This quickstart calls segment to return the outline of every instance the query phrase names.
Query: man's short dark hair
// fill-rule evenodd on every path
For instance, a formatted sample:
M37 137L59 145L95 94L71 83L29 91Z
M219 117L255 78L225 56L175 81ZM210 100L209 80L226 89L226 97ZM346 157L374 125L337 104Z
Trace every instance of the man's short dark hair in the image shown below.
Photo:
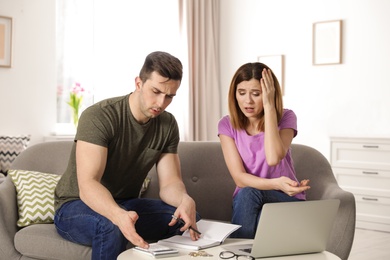
M143 67L141 68L139 76L143 82L150 78L152 72L156 72L163 77L168 78L168 80L177 80L181 81L182 79L183 69L181 61L177 58L166 52L157 51L149 54L145 59Z

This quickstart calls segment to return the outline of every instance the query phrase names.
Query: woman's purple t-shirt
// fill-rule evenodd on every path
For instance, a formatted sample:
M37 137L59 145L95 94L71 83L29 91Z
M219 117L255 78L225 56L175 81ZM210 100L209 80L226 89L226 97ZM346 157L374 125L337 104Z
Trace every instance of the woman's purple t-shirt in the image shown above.
M225 116L219 121L218 128L218 135L222 134L231 137L235 142L238 151L241 157L246 172L263 178L277 178L283 176L289 177L289 178L298 182L295 172L293 162L291 155L291 147L288 151L285 157L281 160L279 164L275 166L269 166L266 161L264 143L264 132L260 132L259 134L252 136L248 135L245 130L237 130L232 127L229 116ZM295 114L292 110L284 109L283 115L278 126L279 130L289 128L294 129L294 138L297 134L297 119ZM305 193L303 192L294 196L299 199L305 199ZM233 195L234 197L240 188L237 186Z

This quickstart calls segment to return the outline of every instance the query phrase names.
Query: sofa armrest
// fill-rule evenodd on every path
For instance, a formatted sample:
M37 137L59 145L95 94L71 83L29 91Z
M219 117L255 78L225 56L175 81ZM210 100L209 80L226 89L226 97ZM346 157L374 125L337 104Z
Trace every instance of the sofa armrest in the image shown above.
M16 250L14 246L14 237L18 229L17 224L18 214L18 210L16 194L16 189L9 175L4 179L4 182L0 184L0 235L0 255L6 259L19 259L21 256Z
M356 213L356 206L355 199L354 195L350 192L343 189L337 185L331 185L334 187L329 187L324 194L324 199L340 199L340 205L330 237L328 241L327 250L337 255L344 260L348 259L353 243L355 231Z

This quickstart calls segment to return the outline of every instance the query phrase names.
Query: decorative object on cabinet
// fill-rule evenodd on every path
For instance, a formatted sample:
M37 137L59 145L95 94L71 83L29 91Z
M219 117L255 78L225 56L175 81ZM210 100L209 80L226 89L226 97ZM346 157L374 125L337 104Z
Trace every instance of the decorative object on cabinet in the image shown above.
M340 186L344 189L353 193L356 200L356 227L390 232L390 139L380 138L351 138L331 137L331 164L337 180Z
M12 59L12 18L10 17L0 16L0 67L4 67L9 68L11 67Z
M342 61L341 56L342 20L335 20L333 21L317 22L313 24L313 65L317 65L340 64Z

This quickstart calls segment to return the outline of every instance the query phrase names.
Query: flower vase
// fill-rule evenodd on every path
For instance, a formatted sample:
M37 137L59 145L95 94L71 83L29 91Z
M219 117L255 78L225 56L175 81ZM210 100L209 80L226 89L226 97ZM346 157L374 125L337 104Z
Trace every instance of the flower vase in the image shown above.
M72 108L72 120L75 127L77 129L79 117L79 110L75 108Z
M67 103L72 109L72 115L73 123L76 128L77 129L79 117L79 112L82 102L83 98L82 94L84 91L84 89L79 85L81 84L76 82L73 88L70 93L69 101Z

